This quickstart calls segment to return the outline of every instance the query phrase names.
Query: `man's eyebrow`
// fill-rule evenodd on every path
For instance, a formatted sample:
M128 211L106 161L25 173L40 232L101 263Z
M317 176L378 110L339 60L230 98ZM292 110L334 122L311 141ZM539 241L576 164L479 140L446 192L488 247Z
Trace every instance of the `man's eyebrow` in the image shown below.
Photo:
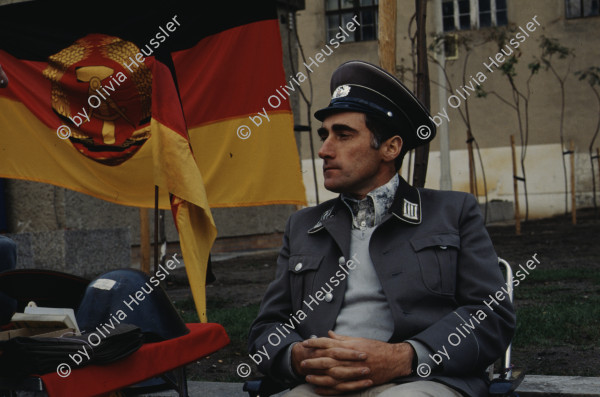
M359 132L355 129L345 124L334 124L331 126L331 130L335 132L343 132L341 131L352 132L356 133Z
M359 132L355 129L345 124L334 124L331 126L331 130L338 133L341 132L348 132L357 133ZM318 136L328 135L329 131L328 129L324 127L320 127L317 131Z

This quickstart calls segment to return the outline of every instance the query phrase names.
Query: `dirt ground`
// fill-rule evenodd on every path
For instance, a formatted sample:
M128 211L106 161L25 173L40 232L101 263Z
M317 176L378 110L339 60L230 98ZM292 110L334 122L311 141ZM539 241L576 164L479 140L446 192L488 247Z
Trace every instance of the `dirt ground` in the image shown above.
M498 255L507 260L514 266L524 262L536 253L544 269L567 268L574 265L581 266L583 262L590 269L600 269L600 219L591 209L578 213L578 225L572 225L570 217L562 216L541 220L531 221L523 224L521 237L515 235L514 226L487 226ZM276 253L271 253L216 262L213 269L218 280L207 287L207 295L209 300L224 302L226 306L237 307L259 303L267 285L274 277L276 261ZM513 349L513 362L517 367L525 369L527 374L600 376L600 356L598 347L559 346L542 349L527 348ZM191 378L215 381L244 381L236 375L236 368L241 363L252 363L252 377L259 374L245 351L239 347L229 346L210 356L188 366L188 373ZM564 287L584 291L586 287L572 283ZM597 341L591 341L591 345L597 345ZM180 290L184 296L186 291Z

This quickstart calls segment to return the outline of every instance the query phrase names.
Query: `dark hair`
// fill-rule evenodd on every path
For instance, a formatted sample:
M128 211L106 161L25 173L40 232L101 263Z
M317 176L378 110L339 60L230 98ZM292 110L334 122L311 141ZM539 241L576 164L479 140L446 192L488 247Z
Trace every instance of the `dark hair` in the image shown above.
M396 135L401 136L401 133L394 133L395 128L381 119L377 117L365 113L365 124L372 134L371 146L375 149L379 149L382 143L386 140ZM405 144L403 143L400 154L395 158L395 166L397 172L400 169L405 155L408 151Z

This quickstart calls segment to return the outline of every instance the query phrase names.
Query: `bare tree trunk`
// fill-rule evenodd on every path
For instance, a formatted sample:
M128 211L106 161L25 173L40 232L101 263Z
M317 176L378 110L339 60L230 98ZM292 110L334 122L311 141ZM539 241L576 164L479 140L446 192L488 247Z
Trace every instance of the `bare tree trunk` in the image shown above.
M416 5L417 25L417 97L428 110L430 107L430 99L429 80L426 35L426 8L427 4L426 0L415 0ZM415 155L413 179L413 186L418 187L424 187L427 170L429 150L429 143L415 149Z

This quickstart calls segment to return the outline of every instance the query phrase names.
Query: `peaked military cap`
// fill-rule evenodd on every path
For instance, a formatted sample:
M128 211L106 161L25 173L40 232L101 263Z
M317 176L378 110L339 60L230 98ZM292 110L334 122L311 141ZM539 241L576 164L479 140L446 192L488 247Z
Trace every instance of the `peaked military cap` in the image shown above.
M374 116L389 126L384 139L397 135L403 139L404 150L409 150L431 141L436 135L436 125L431 121L429 112L412 93L394 76L382 69L374 65L363 61L354 60L343 63L335 70L331 78L330 89L332 96L329 106L315 112L315 117L322 122L331 114L343 112L361 112Z

